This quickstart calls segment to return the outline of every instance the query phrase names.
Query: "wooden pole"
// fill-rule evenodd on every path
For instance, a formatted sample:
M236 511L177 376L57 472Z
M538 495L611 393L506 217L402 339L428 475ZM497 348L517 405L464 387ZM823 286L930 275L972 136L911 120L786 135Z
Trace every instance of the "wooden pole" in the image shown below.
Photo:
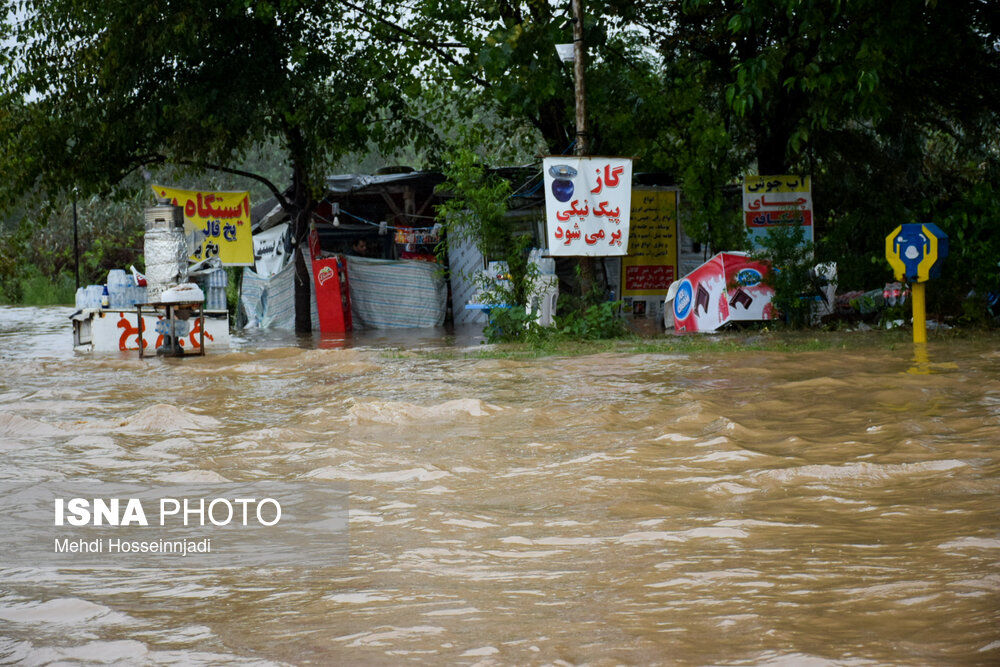
M584 37L584 22L582 0L572 0L574 47L575 118L576 122L575 155L580 156L586 156L589 150L587 127L585 69L586 71L586 45ZM582 256L579 263L580 271L580 290L581 296L587 296L592 289L594 281L594 264L591 257Z
M586 45L584 39L584 32L582 0L572 0L572 8L574 19L574 67L576 138L575 152L576 156L586 156L589 148L587 137L585 72L586 64Z

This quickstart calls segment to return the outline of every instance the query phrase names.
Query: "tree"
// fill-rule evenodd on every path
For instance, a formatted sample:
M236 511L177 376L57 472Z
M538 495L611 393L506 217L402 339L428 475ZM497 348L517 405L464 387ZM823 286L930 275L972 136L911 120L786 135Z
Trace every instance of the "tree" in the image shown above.
M636 21L655 38L662 57L664 90L681 122L663 126L663 143L676 146L687 201L718 221L720 182L735 183L742 172L813 174L818 259L840 261L841 285L850 289L876 284L886 276L880 243L890 229L928 211L944 210L970 193L981 191L979 183L997 172L985 166L996 162L995 136L1000 107L1000 12L994 3L981 0L879 2L875 0L666 0L637 7ZM697 218L689 231L712 244L726 236Z
M428 113L425 119L438 128L458 125L485 111L510 130L531 128L549 152L569 152L575 135L573 70L558 59L554 45L573 41L569 5L542 0L473 2L468 0L417 0L404 12L392 1L357 3L383 40L397 40L411 55L411 61L420 63L421 85L443 113ZM587 77L594 84L587 98L592 151L631 154L651 133L655 124L642 122L663 110L652 91L657 84L642 36L629 28L633 3L616 0L586 3L585 37L590 54Z
M997 112L1000 93L994 84L998 63L998 11L984 0L880 2L876 0L751 0L718 2L710 0L668 0L648 8L641 22L660 38L668 69L701 71L704 95L726 98L727 129L751 146L759 173L783 173L817 157L824 134L849 129L878 129L902 115L924 123L953 121L969 130Z
M398 140L388 133L385 121L405 106L400 90L410 71L396 46L373 37L365 15L349 3L320 0L87 0L12 0L5 5L7 38L0 47L0 174L0 198L7 204L26 192L58 193L76 186L84 195L112 190L129 174L146 165L169 164L219 170L261 181L293 218L297 242L304 240L329 164L348 151L364 149L369 141ZM287 154L292 173L288 191L263 176L234 168L253 147L275 138ZM296 329L309 331L309 283L301 249L296 254Z

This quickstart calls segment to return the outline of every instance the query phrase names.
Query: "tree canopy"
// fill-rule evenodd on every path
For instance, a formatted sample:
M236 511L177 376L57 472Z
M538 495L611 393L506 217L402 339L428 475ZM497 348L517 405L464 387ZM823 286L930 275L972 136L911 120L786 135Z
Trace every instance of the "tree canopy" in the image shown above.
M351 150L363 149L371 139L385 139L383 120L402 107L398 83L407 71L386 77L387 63L393 62L398 48L374 38L366 29L365 14L344 3L319 0L244 1L182 0L76 2L72 0L30 0L7 4L7 43L2 49L0 86L4 91L0 116L2 191L7 200L35 190L50 192L76 188L85 193L109 190L142 165L167 163L226 170L262 180L296 220L298 237L305 235L309 214L331 161ZM276 137L288 155L291 168L291 196L285 197L286 186L237 168L249 149Z
M282 200L303 232L324 174L345 153L406 147L435 167L463 124L490 127L484 146L505 159L569 151L574 133L572 72L555 55L554 45L573 39L569 3L540 0L212 0L9 0L0 45L0 194L8 204L23 192L106 191L144 164L178 164L245 172L240 166L251 148L273 140L289 155L290 183L277 183L250 172ZM819 256L844 262L849 282L862 283L876 277L881 235L896 224L923 216L951 217L973 238L999 206L1000 8L989 0L657 0L642 3L597 0L585 3L584 34L590 52L587 73L591 153L636 155L638 171L655 171L683 187L688 230L699 240L724 248L738 243L740 229L726 191L744 173L806 172L813 175ZM1000 273L978 260L987 278L1000 287Z

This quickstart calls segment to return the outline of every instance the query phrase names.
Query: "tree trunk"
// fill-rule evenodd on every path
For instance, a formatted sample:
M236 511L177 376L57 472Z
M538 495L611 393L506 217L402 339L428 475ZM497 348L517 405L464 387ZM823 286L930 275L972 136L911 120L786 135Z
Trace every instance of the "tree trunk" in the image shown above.
M306 253L303 248L304 242L296 246L295 257L295 333L307 334L312 332L311 306L312 300L310 278L306 261Z
M787 167L785 158L788 139L787 133L772 127L763 129L760 134L757 145L758 174L763 175L781 175L787 173Z
M293 216L293 225L295 244L295 276L294 281L295 329L296 333L305 334L311 333L312 329L311 311L312 295L305 248L310 230L310 217L314 203L302 169L296 165L293 174L293 186L292 201L295 212Z

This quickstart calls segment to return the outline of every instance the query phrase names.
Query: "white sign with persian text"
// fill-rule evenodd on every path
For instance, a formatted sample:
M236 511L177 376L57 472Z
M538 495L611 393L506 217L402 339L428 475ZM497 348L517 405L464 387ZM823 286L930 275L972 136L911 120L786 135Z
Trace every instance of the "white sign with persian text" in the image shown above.
M559 156L543 158L543 172L546 206L548 253L553 256L625 256L628 248L631 198L632 162L630 158L604 157L575 157Z

